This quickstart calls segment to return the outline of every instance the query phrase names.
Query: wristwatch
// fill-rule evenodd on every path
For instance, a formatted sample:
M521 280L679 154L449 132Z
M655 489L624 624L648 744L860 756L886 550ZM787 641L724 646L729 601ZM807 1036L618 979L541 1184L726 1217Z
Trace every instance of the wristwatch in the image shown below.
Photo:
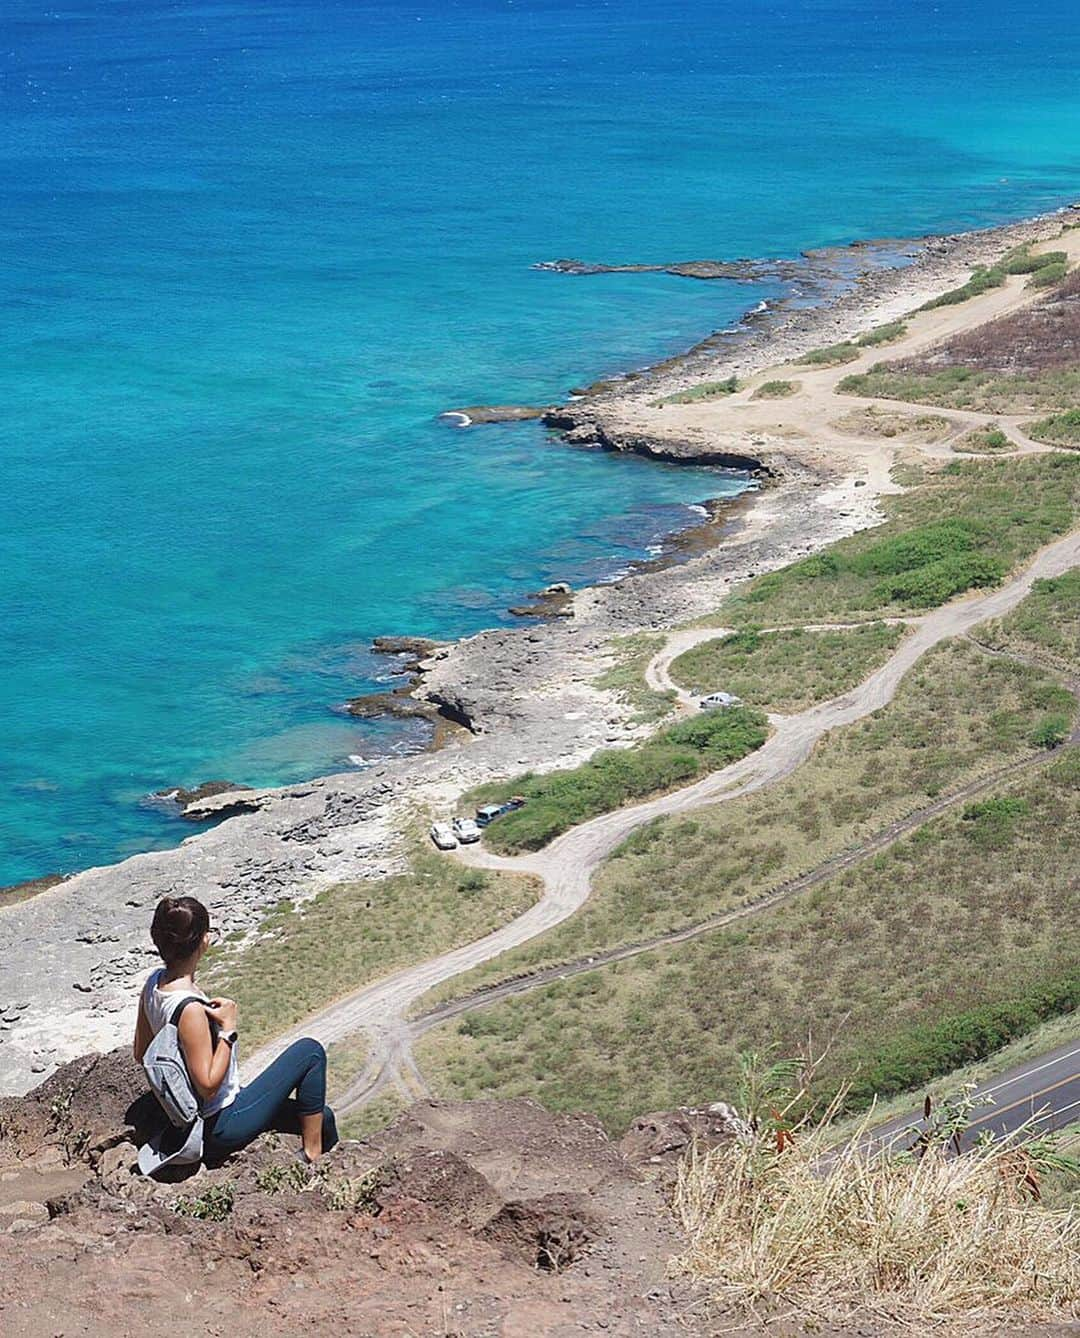
M228 1032L222 1033L219 1039L224 1040L231 1048L235 1045L238 1039L238 1033L235 1029Z

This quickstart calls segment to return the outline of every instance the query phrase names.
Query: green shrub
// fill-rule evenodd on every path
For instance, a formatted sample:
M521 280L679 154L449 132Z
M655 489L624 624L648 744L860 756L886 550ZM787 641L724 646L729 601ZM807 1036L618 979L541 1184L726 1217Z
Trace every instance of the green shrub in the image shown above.
M854 342L860 347L873 347L892 342L904 336L907 332L908 327L904 321L897 320L885 324L870 331L858 337Z
M878 542L864 552L851 556L848 567L862 575L893 575L906 572L973 549L981 535L975 523L961 520L946 520L937 523L921 526L906 533Z
M955 289L949 290L924 304L919 310L927 311L946 306L962 303L985 292L1004 285L1006 274L1004 269L998 266L992 267L978 267L973 273L967 283Z
M910 571L904 572L878 584L872 592L880 604L898 603L917 608L929 608L938 606L954 596L968 590L998 584L1008 571L1006 565L997 559L974 553L947 557Z
M722 381L702 383L674 393L654 401L654 407L662 407L666 404L682 404L717 398L722 398L737 392L739 388L737 376L733 374Z
M806 366L832 366L851 361L859 357L859 349L852 341L844 341L834 345L813 350L798 359L795 365Z
M753 394L753 399L778 399L788 397L796 393L799 387L799 383L788 380L771 380L762 384Z
M182 1196L176 1200L173 1206L175 1212L179 1215L205 1221L221 1222L226 1219L233 1210L234 1198L234 1187L231 1181L227 1181L209 1186L204 1192L197 1196Z
M1073 408L1037 421L1026 426L1026 433L1034 439L1048 444L1072 446L1080 444L1080 408Z
M634 748L602 751L577 768L538 775L528 773L506 782L494 782L474 789L469 798L478 803L497 802L519 793L527 800L523 808L500 817L484 830L485 843L501 853L539 849L562 832L590 818L636 800L671 789L709 771L717 770L759 748L768 736L767 717L760 711L745 707L704 712L660 731Z
M1049 264L1039 268L1032 273L1028 283L1028 287L1037 288L1044 288L1051 287L1059 283L1065 278L1068 271L1068 264L1062 262Z
M1003 266L1006 273L1011 275L1032 274L1050 265L1067 264L1067 253L1059 251L1037 254L1033 254L1025 247L1004 262Z
M1045 716L1035 727L1030 736L1030 740L1033 746L1049 749L1055 748L1065 742L1069 735L1070 721L1067 716L1059 714Z
M1026 799L1016 796L1000 796L969 805L962 811L962 822L969 825L962 828L966 836L982 849L1004 849L1010 845L1017 822L1030 814L1031 806Z
M874 1099L914 1089L942 1074L982 1059L1050 1018L1064 1014L1080 1006L1080 972L1073 972L1059 979L1035 985L1012 999L967 1010L931 1024L914 1026L863 1058L847 1095L846 1104L849 1111L866 1107Z

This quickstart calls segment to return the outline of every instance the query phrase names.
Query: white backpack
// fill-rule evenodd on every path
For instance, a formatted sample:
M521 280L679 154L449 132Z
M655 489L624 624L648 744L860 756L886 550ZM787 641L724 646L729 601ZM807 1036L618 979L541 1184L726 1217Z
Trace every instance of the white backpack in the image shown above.
M201 1161L203 1142L202 1104L189 1074L182 1050L178 1030L179 1018L191 1002L206 1003L198 994L181 999L145 1051L142 1062L149 1085L170 1123L139 1149L138 1164L143 1174L149 1175L167 1164L183 1165Z

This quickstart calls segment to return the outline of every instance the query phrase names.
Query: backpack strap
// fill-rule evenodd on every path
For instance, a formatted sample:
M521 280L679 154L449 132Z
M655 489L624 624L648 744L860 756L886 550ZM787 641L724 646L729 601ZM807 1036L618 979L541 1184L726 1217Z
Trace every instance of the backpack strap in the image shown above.
M183 1012L190 1003L195 1002L206 1003L200 996L193 994L189 994L182 999L177 1005L168 1019L173 1025L178 1026L180 1017Z

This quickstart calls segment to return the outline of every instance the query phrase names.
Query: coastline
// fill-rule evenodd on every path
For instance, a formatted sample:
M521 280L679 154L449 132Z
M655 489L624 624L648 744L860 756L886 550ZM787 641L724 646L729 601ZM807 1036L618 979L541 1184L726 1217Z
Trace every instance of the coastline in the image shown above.
M652 458L715 464L736 458L770 477L769 485L739 498L732 514L713 515L697 527L702 550L644 562L617 582L584 588L572 596L574 617L486 631L432 651L415 693L471 730L438 750L296 785L209 798L199 816L212 817L230 808L236 816L175 846L84 872L0 911L0 960L5 961L6 998L28 1006L0 1031L0 1093L20 1092L68 1057L117 1044L131 1026L133 986L154 959L144 928L159 896L182 891L202 897L231 930L254 933L266 911L284 897L301 900L333 882L385 876L402 866L401 819L419 803L443 807L472 785L513 771L575 765L601 746L641 737L628 707L595 683L609 663L612 637L689 621L713 610L732 586L878 521L877 497L896 488L885 472L820 445L774 437L717 439L690 415L657 410L652 400L723 371L743 376L891 320L963 277L983 258L1018 243L1054 235L1068 209L1024 222L913 243L922 250L908 267L872 273L831 304L747 316L745 332L710 337L686 352L552 410L549 422L569 444L632 451Z

